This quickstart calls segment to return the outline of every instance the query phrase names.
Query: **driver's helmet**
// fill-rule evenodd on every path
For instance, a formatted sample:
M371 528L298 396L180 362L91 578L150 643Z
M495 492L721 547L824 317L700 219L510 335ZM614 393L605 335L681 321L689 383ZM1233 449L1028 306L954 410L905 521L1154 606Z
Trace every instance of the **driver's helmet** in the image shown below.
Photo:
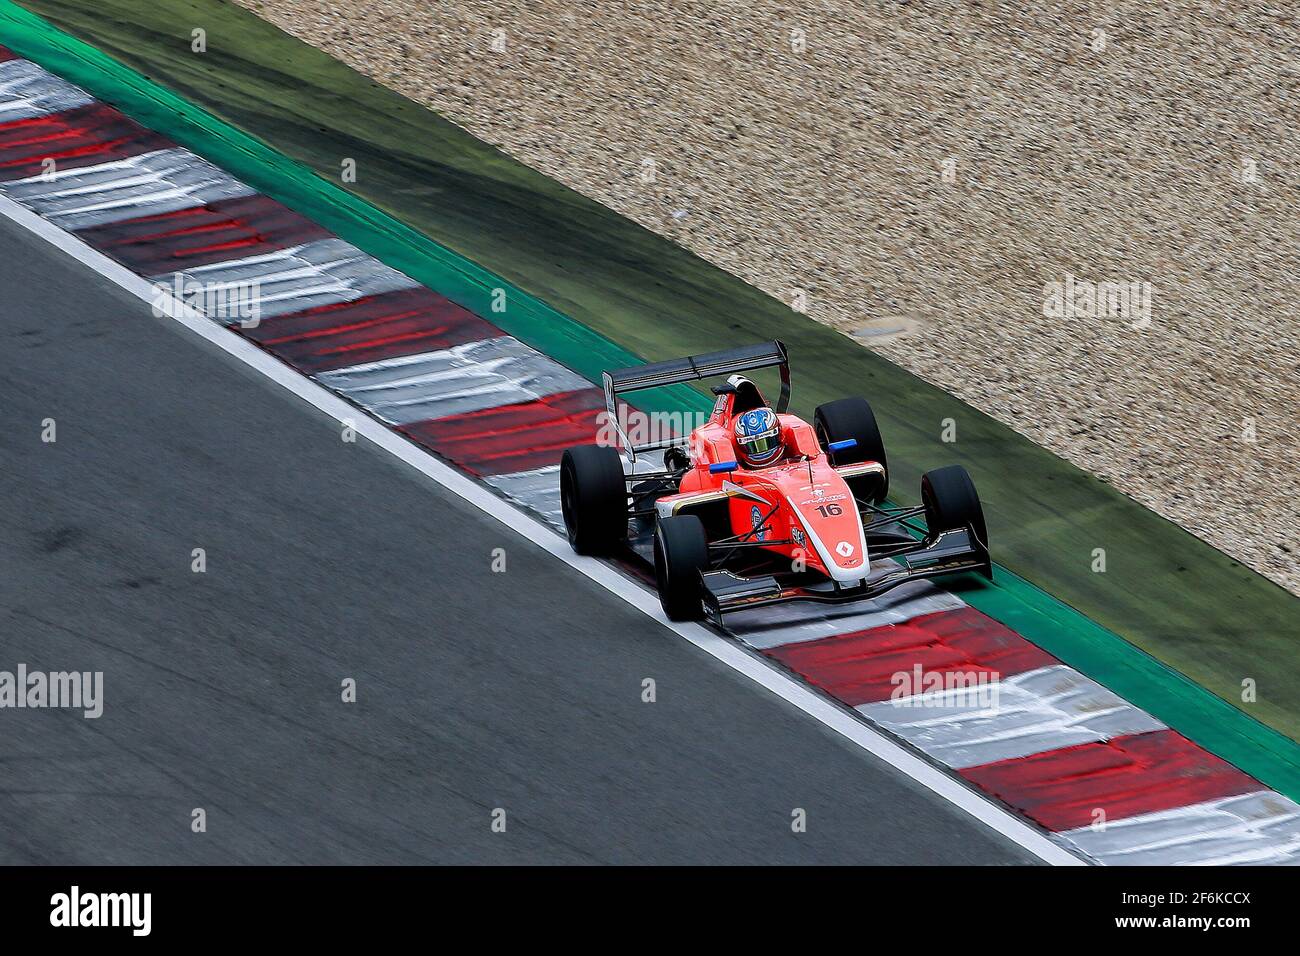
M783 449L777 417L769 407L761 407L743 413L736 417L734 427L734 436L737 452L745 463L752 466L766 465L780 457Z

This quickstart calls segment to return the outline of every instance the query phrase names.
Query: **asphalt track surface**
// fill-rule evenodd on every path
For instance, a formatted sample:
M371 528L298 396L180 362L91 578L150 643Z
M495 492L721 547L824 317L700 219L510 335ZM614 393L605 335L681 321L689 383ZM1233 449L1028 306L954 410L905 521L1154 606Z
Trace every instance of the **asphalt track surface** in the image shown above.
M334 423L5 219L0 222L0 337L6 358L0 389L0 610L0 669L104 671L104 714L94 721L67 710L0 710L0 863L805 863L996 864L1033 862L1029 854L702 653L454 496L363 442L344 443ZM791 833L791 811L807 810L807 833ZM357 703L341 702L343 678L357 680ZM41 443L41 422L56 419L57 442ZM191 811L206 810L207 832L191 832ZM206 573L190 570L195 547L206 550ZM491 571L494 548L505 548L506 573ZM640 700L646 677L656 680L657 702ZM497 807L507 811L504 834L489 827Z

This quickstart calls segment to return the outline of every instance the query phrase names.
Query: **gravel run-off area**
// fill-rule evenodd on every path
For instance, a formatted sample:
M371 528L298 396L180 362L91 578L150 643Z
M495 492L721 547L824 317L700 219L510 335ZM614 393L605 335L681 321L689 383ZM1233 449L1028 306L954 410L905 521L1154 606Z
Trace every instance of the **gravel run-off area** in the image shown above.
M1300 438L1299 214L1300 13L1286 5L1043 3L790 2L499 3L401 0L237 0L283 29L461 125L476 136L846 333L1021 432L1299 594ZM1090 310L1086 286L1055 304L1052 285L1069 279L1127 289Z

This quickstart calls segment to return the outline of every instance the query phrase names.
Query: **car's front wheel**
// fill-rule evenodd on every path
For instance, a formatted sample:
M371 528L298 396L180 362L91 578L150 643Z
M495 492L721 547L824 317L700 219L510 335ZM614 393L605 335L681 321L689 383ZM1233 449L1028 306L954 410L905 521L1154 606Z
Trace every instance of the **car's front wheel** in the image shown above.
M621 458L616 449L605 446L574 446L563 453L560 472L560 485L562 513L570 545L581 555L605 555L611 553L628 535L628 496Z
M927 526L931 534L951 530L972 528L981 545L987 548L988 538L982 506L973 481L965 468L959 464L928 471L922 477L921 488Z
M671 621L697 620L703 618L703 573L708 569L709 560L707 536L702 521L696 515L680 515L660 519L657 523L654 538L654 557L657 586L663 609Z

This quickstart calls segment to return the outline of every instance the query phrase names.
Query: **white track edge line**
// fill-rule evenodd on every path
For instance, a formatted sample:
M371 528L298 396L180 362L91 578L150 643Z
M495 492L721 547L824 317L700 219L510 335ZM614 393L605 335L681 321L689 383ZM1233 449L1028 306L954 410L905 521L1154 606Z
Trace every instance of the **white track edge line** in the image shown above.
M698 624L667 621L656 596L598 560L575 555L559 534L499 497L240 336L176 299L171 299L175 321L341 423L347 423L367 439L571 567L725 665L773 693L1042 860L1053 865L1087 865L1084 861L1052 841L1046 834L970 788L747 650ZM154 285L1 193L0 213L151 306L160 299Z

